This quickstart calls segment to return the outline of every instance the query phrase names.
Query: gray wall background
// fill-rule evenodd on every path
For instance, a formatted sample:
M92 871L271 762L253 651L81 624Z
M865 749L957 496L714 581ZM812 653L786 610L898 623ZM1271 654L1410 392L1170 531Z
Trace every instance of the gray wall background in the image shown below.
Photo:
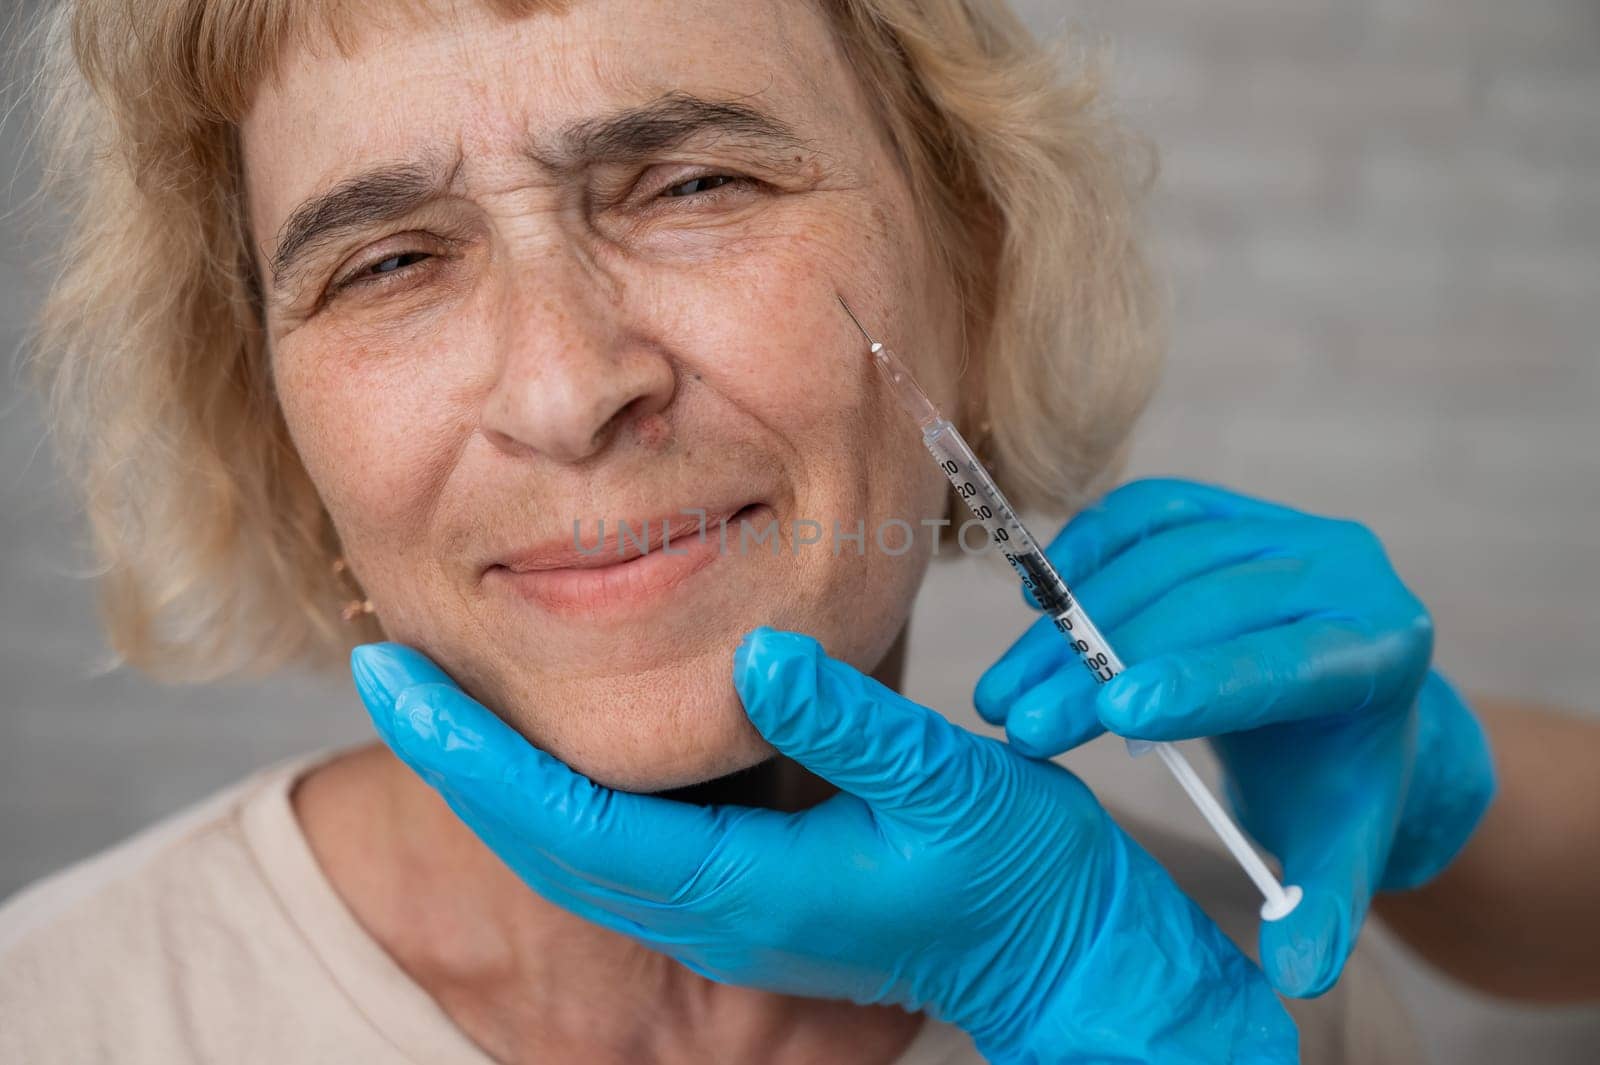
M1133 473L1189 475L1372 525L1438 620L1440 661L1468 689L1600 711L1600 572L1595 527L1600 505L1600 6L1589 0L1088 0L1021 4L1042 31L1071 20L1114 43L1123 112L1157 142L1165 163L1155 214L1178 310L1169 376L1145 426ZM369 726L343 678L280 677L269 683L175 690L95 667L103 653L73 516L57 483L33 400L9 374L0 407L0 897L283 755L367 737ZM1027 621L1007 583L975 563L938 567L917 607L911 693L971 726L970 685ZM1595 1011L1517 1011L1449 987L1383 940L1439 1062L1588 1061L1600 1037ZM1112 800L1188 828L1191 816L1160 773L1100 742L1068 760ZM34 241L8 213L0 222L0 350L14 352L41 288ZM0 127L0 200L8 212L33 188L34 167L15 114Z

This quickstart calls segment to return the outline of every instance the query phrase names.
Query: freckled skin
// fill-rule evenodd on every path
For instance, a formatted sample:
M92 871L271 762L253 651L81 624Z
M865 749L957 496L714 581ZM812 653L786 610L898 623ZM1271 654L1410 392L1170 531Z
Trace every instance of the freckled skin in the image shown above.
M370 166L428 152L462 155L454 195L388 227L337 239L315 255L302 288L269 299L268 326L276 381L291 435L389 637L420 647L532 740L599 782L639 791L681 786L756 763L770 752L746 721L730 682L731 655L743 633L762 623L811 632L836 656L871 670L903 627L932 549L929 534L899 558L873 550L871 530L892 517L915 523L945 514L945 484L873 373L858 336L833 299L837 288L867 325L911 358L934 397L952 409L959 310L919 231L907 186L821 15L801 0L680 4L648 0L588 0L567 13L503 22L475 9L366 37L349 57L291 52L280 81L264 85L241 131L258 261L272 256L281 224L301 201ZM786 529L799 518L869 529L866 556L823 545L723 557L640 619L554 616L484 577L495 558L606 520L757 501L768 504ZM746 147L710 142L665 151L643 164L573 175L542 172L519 151L526 138L674 92L757 103L793 125L807 146L756 159ZM319 300L334 278L406 251L425 257L384 280ZM718 196L663 198L652 191L711 172L757 179Z

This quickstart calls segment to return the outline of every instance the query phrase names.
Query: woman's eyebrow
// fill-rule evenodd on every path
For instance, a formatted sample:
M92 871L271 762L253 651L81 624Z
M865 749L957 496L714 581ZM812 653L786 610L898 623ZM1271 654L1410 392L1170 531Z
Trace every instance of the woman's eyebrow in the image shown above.
M786 122L765 111L742 102L710 100L674 91L641 106L574 123L548 138L531 140L524 153L541 167L554 172L572 172L591 165L632 161L709 134L776 151L802 149L807 145ZM318 245L339 234L405 216L445 193L461 164L460 158L448 172L441 166L422 162L390 164L344 179L328 191L308 199L294 209L279 229L277 247L269 263L274 289L282 288L299 260Z
M459 159L447 172L443 167L418 162L390 164L341 180L332 189L300 203L279 228L277 247L269 263L274 289L282 288L302 257L322 243L341 233L406 216L443 193L451 184L460 165Z
M527 155L549 169L563 171L601 163L623 162L684 143L692 137L715 134L769 148L789 150L804 147L804 142L787 123L769 112L743 102L707 99L682 92L671 92L646 104L570 125L548 141L536 140L527 145Z

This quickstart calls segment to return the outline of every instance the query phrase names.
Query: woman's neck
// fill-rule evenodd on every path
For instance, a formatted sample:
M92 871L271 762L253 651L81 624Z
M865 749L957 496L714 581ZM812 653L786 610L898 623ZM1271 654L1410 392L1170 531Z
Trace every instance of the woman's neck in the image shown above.
M470 1038L498 1061L670 1062L715 1060L729 1062L834 1061L881 1065L900 1055L920 1022L899 1009L793 997L714 983L629 939L570 914L533 892L460 821L438 794L380 744L340 757L301 779L293 794L293 806L321 867L362 925ZM788 759L778 758L720 779L660 794L678 801L750 805L795 812L824 800L836 790ZM887 683L898 682L903 655L903 638L874 675Z

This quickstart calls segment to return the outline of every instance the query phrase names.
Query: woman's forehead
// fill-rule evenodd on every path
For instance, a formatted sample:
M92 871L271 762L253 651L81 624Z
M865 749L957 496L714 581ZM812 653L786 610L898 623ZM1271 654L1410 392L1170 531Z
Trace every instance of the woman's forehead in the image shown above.
M257 91L263 96L294 97L296 89L318 81L348 81L357 92L400 105L414 105L441 82L437 74L481 74L482 92L519 90L554 109L575 93L589 100L604 92L636 97L687 88L697 80L736 92L817 92L831 81L828 59L839 57L827 17L812 0L485 0L292 0L284 19L291 24L270 37L281 44ZM429 59L456 59L467 69L430 66ZM384 97L371 89L384 83L406 90ZM330 101L325 95L305 103L326 110Z
M542 146L558 154L579 141L604 148L602 130L626 127L636 140L670 132L672 116L705 118L712 108L694 108L693 101L723 106L722 132L734 138L744 131L774 141L786 133L798 141L814 141L847 114L838 104L853 86L822 14L805 0L710 0L688 5L662 0L572 0L557 4L526 0L530 15L508 20L488 3L458 3L423 13L424 0L402 0L416 14L401 24L373 26L331 48L312 45L290 49L240 125L256 222L276 225L301 198L375 162L472 156L487 147L501 153L514 137L536 154ZM628 126L618 118L635 111L650 111L656 119Z

